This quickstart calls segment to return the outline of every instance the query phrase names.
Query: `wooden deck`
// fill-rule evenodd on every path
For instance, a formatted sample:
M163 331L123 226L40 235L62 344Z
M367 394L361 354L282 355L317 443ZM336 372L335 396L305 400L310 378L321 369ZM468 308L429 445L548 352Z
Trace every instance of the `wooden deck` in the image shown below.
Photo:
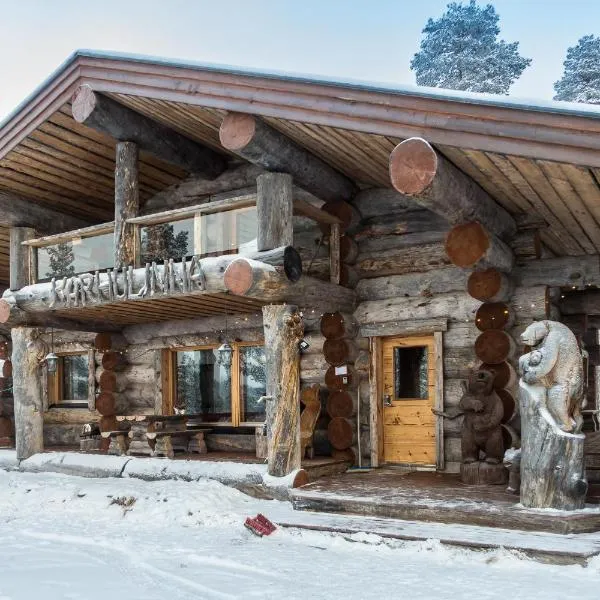
M388 468L368 471L350 471L343 475L324 478L290 492L294 509L336 513L347 513L410 520L487 526L521 530L542 531L565 534L600 531L600 507L592 504L584 511L571 512L531 510L520 507L517 497L506 493L503 486L468 486L461 483L458 475L453 475L429 472L409 472Z

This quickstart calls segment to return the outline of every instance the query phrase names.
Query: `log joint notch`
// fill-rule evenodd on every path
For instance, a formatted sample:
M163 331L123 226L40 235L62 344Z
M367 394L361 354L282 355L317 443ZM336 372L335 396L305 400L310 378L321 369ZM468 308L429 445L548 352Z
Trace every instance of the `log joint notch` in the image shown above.
M107 96L94 92L88 84L78 87L72 98L72 114L75 121L120 141L131 141L136 143L140 149L164 161L177 166L188 172L196 174L206 179L214 179L226 169L226 161L224 157L210 149L199 144L169 128L143 115L136 112Z

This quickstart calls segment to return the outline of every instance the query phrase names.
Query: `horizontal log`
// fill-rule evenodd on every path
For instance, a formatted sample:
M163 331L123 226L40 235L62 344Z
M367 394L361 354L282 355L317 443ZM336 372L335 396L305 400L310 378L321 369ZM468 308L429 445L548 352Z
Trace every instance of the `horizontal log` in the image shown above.
M412 198L402 194L391 188L370 188L358 192L351 201L351 202L358 210L364 219L386 215L390 215L420 208L416 201Z
M441 244L443 248L448 229L441 231L425 231L417 233L409 233L398 235L392 235L373 237L366 237L358 240L359 254L367 257L372 256L379 252L386 251L401 251L410 248L417 248L422 245L431 244Z
M90 221L73 215L74 210L67 214L40 204L32 199L21 196L12 192L0 191L0 224L7 226L20 226L33 228L37 231L49 234L55 234L78 229L92 225Z
M0 303L0 323L14 322L20 320L31 322L31 313L45 313L42 322L52 326L52 319L61 319L48 312L63 309L61 313L67 315L70 307L96 306L126 299L130 301L142 301L148 297L170 296L183 294L196 295L228 292L223 275L228 265L238 259L241 255L226 255L166 265L156 265L151 269L142 268L110 273L86 274L58 282L37 283L14 292L6 292ZM351 290L309 278L304 278L295 285L286 277L284 263L277 267L261 262L268 273L273 286L256 291L265 302L287 301L298 301L303 308L309 307L317 309L333 306L353 308L354 294ZM285 256L285 249L278 249L265 253L253 253L250 257L264 258L270 262L275 263ZM118 328L102 322L94 324L90 322L86 331L113 331ZM157 285L147 283L152 273ZM159 282L165 282L166 290L159 289ZM255 298L250 290L246 295Z
M451 265L443 243L438 242L405 247L401 247L378 251L363 252L362 245L359 243L359 255L355 267L361 278L379 277L389 275L400 275L408 273L425 272L442 268Z
M458 267L483 269L492 267L504 272L510 272L514 264L514 257L512 251L508 246L479 223L474 221L456 225L451 229L446 238L445 248L451 262Z
M398 296L409 297L429 297L436 294L451 292L456 292L464 290L467 283L468 272L462 269L451 267L446 267L422 273L409 273L402 275L394 275L360 280L356 287L357 297L361 300L375 300L391 298Z
M256 177L265 171L261 168L251 164L244 163L239 165L233 165L215 178L211 180L192 175L180 182L174 184L151 197L144 203L140 211L141 216L171 209L183 208L224 198L256 191Z
M359 331L360 335L366 337L375 337L397 335L407 336L416 335L424 335L439 331L446 331L448 326L446 318L436 318L434 319L412 319L404 321L400 321L377 323L367 323L360 326Z
M101 416L99 412L80 408L59 408L53 407L44 412L44 424L71 424L82 425L88 423L98 422Z
M166 162L173 164L188 172L197 174L209 179L214 179L226 169L226 160L222 155L139 113L106 96L95 92L86 83L75 90L72 101L72 113L75 121L118 140L136 143L139 148Z
M249 114L229 113L224 118L219 131L220 140L223 147L250 162L267 170L288 173L293 176L295 183L312 194L325 201L348 200L354 195L355 186L348 178L280 132L276 130L257 117Z
M573 256L530 261L525 265L515 267L512 274L517 285L524 287L530 287L544 285L551 287L569 287L581 289L591 285L600 285L600 256L595 255L587 256Z
M364 301L357 308L354 315L361 326L376 323L409 321L415 319L431 319L444 318L450 321L472 321L480 303L464 293L455 293L441 294L428 298L392 298L384 300Z
M480 332L476 327L474 322L450 322L443 336L443 346L445 350L448 348L472 348Z
M471 221L477 221L482 224L490 231L502 238L511 238L516 232L516 225L514 220L506 210L500 206L473 180L432 148L428 142L420 138L410 138L397 145L391 153L389 165L390 177L393 187L401 193L413 197L419 204L445 218L453 225Z
M449 228L447 221L438 215L426 209L414 209L392 214L384 214L380 216L364 219L355 234L356 239L361 240L364 238L386 236L390 235L397 236L435 231L443 232L447 232Z

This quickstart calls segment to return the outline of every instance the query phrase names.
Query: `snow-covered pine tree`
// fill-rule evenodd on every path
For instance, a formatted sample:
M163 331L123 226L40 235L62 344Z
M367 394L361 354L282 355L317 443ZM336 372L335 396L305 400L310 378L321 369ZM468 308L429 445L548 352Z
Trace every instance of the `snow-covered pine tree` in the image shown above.
M55 246L47 247L46 249L49 259L49 271L46 272L46 277L50 278L55 277L70 277L75 275L74 261L75 259L72 244L67 242Z
M508 94L509 88L520 76L531 60L520 55L518 51L518 42L508 43L503 40L497 40L500 30L498 26L499 17L491 3L482 8L473 0L466 4L454 2L447 5L447 11L437 20L429 19L422 32L424 36L420 45L420 51L415 54L410 65L415 74L418 85L497 94Z
M173 224L160 224L147 227L142 237L141 250L141 263L160 262L166 259L179 259L188 255L188 238L189 236L187 231L181 231L175 236Z
M563 64L564 70L562 78L553 85L556 92L554 99L558 100L600 104L600 38L593 35L586 35L579 39L577 45L568 48L567 56Z

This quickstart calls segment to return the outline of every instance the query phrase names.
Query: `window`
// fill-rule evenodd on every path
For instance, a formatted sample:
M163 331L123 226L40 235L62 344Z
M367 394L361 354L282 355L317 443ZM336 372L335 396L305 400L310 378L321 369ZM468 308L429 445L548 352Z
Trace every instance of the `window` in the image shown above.
M37 248L37 281L48 280L52 278L57 278L69 277L77 274L104 270L114 265L113 233L84 238L80 238L54 245L46 246Z
M90 362L88 353L81 353L65 354L59 355L57 369L55 373L48 373L48 388L49 404L54 405L85 406L87 408L90 395L90 380L89 376L90 366Z
M174 411L194 415L200 422L233 426L246 425L263 422L265 417L265 405L258 400L265 395L266 385L265 354L262 346L239 343L232 343L232 353L220 351L218 346L174 350L169 352L171 362L172 384L171 388L172 406Z
M142 227L140 232L141 244L140 263L144 264L154 262L161 262L167 259L179 259L193 255L204 256L214 256L233 253L246 253L256 250L257 224L256 207L247 207L229 211L209 214L199 214L194 217L171 222Z
M428 347L414 346L416 347L394 347L393 352L394 376L394 395L396 399L424 399L428 397Z

